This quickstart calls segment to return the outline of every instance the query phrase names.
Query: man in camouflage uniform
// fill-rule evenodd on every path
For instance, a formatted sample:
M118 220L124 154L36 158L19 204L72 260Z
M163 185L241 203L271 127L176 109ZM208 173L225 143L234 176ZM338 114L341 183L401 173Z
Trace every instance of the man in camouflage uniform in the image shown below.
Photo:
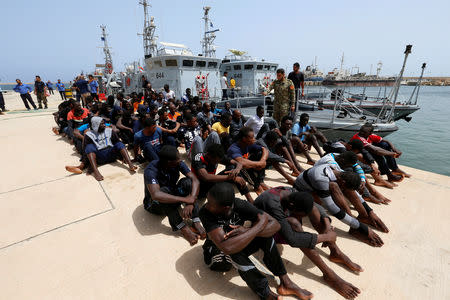
M277 79L272 82L268 87L267 92L270 92L273 88L274 92L274 100L273 117L277 122L280 127L281 124L281 119L285 116L290 114L294 107L295 101L295 88L293 82L290 80L285 78L285 73L284 69L278 69L276 73L277 73Z

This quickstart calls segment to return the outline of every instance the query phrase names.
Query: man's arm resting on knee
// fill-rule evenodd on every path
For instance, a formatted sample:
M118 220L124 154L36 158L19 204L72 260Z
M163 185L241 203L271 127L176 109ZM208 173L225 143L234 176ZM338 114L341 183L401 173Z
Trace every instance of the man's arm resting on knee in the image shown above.
M369 145L364 148L367 148L369 151L370 152L380 156L394 156L396 153L392 151L388 151L379 147L371 145Z
M191 195L187 197L181 197L172 195L164 192L160 190L160 188L159 184L147 184L147 188L151 195L152 200L155 200L161 203L165 203L169 204L176 203L181 203L192 204L194 203L196 198Z
M258 216L258 221L250 228L246 230L239 234L228 237L230 233L226 234L225 233L222 227L218 227L208 233L208 236L214 243L224 254L229 255L235 254L241 251L250 244L253 240L265 227L268 222L268 216L260 214Z

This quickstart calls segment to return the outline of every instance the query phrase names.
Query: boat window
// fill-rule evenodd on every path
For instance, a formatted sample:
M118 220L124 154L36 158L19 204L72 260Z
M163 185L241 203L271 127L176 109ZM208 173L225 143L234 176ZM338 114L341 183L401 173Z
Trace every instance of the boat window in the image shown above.
M254 66L253 64L246 64L248 65L244 65L244 69L247 70L252 70Z
M270 70L270 65L264 65L264 70Z
M231 70L231 66L226 66L226 71L230 71Z
M194 63L193 60L183 60L183 66L186 67L192 67Z
M177 60L173 59L167 59L165 62L167 67L176 66L177 66Z
M241 70L241 65L235 65L233 66L234 70Z
M196 61L196 67L205 67L206 65L206 61Z
M157 67L162 67L162 62L159 60L155 60L154 62L154 66Z
M263 65L257 65L257 70L262 70L263 69Z
M274 71L276 71L276 66L271 66L271 70Z
M216 68L217 66L217 62L208 62L208 68Z

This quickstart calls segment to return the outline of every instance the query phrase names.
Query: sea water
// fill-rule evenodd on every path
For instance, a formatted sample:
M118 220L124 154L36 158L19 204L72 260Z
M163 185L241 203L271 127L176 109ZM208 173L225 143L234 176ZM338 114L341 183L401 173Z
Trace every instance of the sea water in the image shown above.
M421 86L418 100L419 110L410 115L412 119L409 123L404 120L395 121L400 130L389 135L385 138L393 143L402 153L401 157L397 160L399 164L450 176L450 98L450 86ZM402 101L408 100L414 88L413 86L401 86L399 92L398 100ZM375 96L379 95L383 96L385 91L384 87L367 87L365 92L369 95ZM359 87L345 88L353 93L363 93L363 88ZM389 87L385 90L388 94L391 88Z

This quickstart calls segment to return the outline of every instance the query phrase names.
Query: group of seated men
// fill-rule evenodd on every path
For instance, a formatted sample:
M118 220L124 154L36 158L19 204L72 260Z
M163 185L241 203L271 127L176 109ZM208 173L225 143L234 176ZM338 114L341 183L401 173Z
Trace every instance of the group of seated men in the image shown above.
M73 99L61 103L54 117L57 124L53 131L66 137L80 155L80 164L66 167L69 172L80 174L85 170L99 181L104 179L99 170L98 165L114 162L118 158L127 164L131 174L137 170L136 164L147 164L144 173L145 190L144 208L151 213L167 216L172 229L180 232L192 246L204 238L203 250L205 263L214 271L226 272L234 265L245 282L262 299L275 299L280 295L294 295L302 299L312 299L312 293L299 287L290 280L275 244L288 244L301 250L321 271L327 283L345 298L354 298L361 292L358 288L342 279L324 262L316 249L317 243L330 249L329 260L357 273L362 272L363 268L350 259L337 245L337 236L331 224L332 216L348 225L350 235L374 247L382 247L383 241L373 229L387 233L389 229L366 202L389 204L390 200L375 189L374 185L392 188L405 177L410 177L398 167L395 159L402 154L391 142L373 134L373 126L366 124L348 141L328 141L321 132L308 125L309 115L302 114L298 123L286 115L279 124L264 115L264 107L257 107L255 115L245 119L238 110L232 110L228 102L223 109L216 108L215 103L201 102L197 97L190 97L185 101L133 94L126 98L121 94L108 97L107 102L97 102L87 96L85 109ZM256 267L250 256L260 248L264 253L264 263L273 274L281 279L276 293L270 290L267 279ZM267 169L272 167L286 179L288 186L269 187L264 181ZM316 234L303 231L302 218L308 218ZM303 155L310 168L305 170L299 163L298 154ZM311 148L315 148L321 159L314 160L310 154ZM242 200L235 196L235 189L246 199ZM370 174L375 181L371 184L366 174ZM179 149L184 149L185 157L180 154ZM218 172L219 163L223 165L222 171ZM250 188L258 197L253 199Z

